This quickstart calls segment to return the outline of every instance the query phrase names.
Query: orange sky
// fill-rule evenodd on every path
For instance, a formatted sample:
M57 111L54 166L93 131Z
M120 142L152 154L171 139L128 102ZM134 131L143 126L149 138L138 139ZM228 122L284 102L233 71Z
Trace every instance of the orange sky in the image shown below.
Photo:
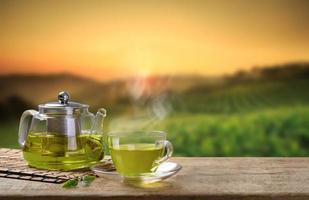
M139 74L193 74L218 75L232 72L239 69L245 69L258 65L273 64L294 61L309 61L309 1L303 0L219 0L215 1L201 0L176 0L154 1L150 0L112 1L29 1L1 0L0 5L0 74L15 73L49 73L68 72L86 76L101 80L105 80Z

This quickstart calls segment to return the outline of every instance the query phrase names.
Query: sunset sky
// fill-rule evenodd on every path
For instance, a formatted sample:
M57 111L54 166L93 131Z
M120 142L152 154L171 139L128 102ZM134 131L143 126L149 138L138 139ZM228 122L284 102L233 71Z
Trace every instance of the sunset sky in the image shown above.
M234 72L236 70L264 65L298 61L309 61L309 1L303 0L203 0L199 1L195 0L125 1L30 1L0 0L0 74L17 73L52 73L67 72L94 78L98 80L106 80L140 74L194 74L217 75Z

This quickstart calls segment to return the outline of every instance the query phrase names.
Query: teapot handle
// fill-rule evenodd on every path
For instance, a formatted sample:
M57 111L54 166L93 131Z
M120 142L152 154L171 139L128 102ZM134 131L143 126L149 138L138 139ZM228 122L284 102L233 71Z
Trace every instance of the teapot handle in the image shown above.
M24 111L21 117L20 121L19 130L18 135L19 133L19 137L18 141L20 146L23 147L24 147L25 142L27 137L30 126L31 121L34 115L38 114L38 111L34 110L28 110Z

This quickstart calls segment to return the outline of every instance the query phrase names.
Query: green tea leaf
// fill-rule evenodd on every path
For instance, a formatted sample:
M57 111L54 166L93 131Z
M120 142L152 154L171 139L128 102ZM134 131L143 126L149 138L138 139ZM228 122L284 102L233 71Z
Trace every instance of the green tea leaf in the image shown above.
M96 177L91 175L87 175L82 177L84 178L82 179L84 183L88 184L88 185L95 180Z
M76 179L70 179L64 183L63 186L65 188L72 188L77 186L78 184L78 180Z
M86 176L78 177L77 177L73 179L71 179L65 182L63 185L64 188L71 188L76 187L80 182L82 185L83 186L88 186L94 181L96 177L91 175L84 175Z

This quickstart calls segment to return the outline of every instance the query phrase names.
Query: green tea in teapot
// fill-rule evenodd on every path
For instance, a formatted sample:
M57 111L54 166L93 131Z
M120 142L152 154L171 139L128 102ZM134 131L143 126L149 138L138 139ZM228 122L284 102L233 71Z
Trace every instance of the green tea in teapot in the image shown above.
M27 160L29 165L39 168L54 170L69 170L88 167L93 164L97 163L102 159L104 155L103 142L103 136L96 134L81 134L76 136L70 137L69 136L55 133L37 132L35 133L29 133L27 137L23 151L23 157Z

